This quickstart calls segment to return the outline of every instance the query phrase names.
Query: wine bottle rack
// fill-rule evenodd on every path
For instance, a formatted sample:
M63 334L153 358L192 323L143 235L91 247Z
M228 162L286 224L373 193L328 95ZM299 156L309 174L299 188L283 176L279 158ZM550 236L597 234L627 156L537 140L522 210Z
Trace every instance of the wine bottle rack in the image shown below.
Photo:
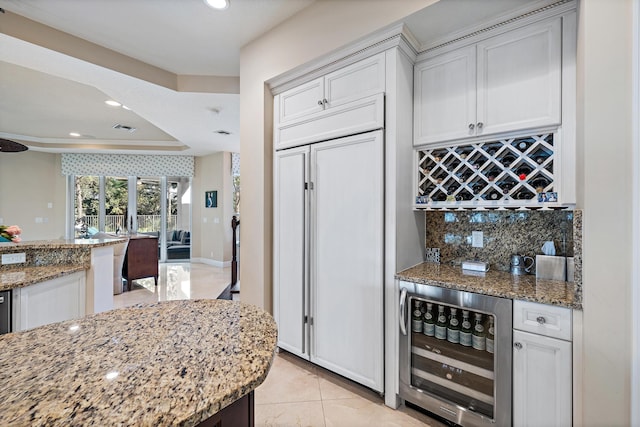
M417 151L418 181L416 203L416 208L472 208L509 207L538 208L557 205L557 193L554 187L554 133L546 133L531 136L508 138L491 141Z

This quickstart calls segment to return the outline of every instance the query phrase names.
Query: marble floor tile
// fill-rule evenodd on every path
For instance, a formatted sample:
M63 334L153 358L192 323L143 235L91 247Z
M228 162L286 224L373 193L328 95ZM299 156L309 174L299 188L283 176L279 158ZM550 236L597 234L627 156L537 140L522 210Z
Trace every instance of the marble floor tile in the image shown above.
M255 409L255 427L325 427L325 422L322 405L322 401L312 401L310 402L301 402L268 404L256 404Z
M114 296L114 309L142 303L150 303L168 300L193 299L210 299L217 298L230 282L230 268L221 268L199 263L161 263L159 267L159 273L158 286L156 287L153 278L149 278L133 281L132 290Z
M278 356L274 360L272 367L265 381L255 390L255 400L256 404L265 404L299 402L312 401L320 401L321 399L319 380L316 372L316 368L309 365L303 366L300 361L292 360L292 355Z

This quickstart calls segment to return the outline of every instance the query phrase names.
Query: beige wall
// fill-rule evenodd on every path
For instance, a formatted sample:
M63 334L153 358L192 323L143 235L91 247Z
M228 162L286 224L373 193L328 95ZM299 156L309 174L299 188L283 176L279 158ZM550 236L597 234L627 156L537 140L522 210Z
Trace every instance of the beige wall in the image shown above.
M632 54L631 31L632 25L631 0L585 0L581 2L578 62L579 84L578 141L583 151L579 157L581 182L579 186L584 214L583 278L584 282L584 386L582 391L584 400L584 426L630 426L631 304L631 231L632 227L631 208L632 127L631 106L631 64Z
M196 158L196 171L193 183L193 189L192 257L215 261L219 263L231 261L232 239L230 223L233 213L232 199L233 187L231 173L231 155L227 152L219 152L214 154ZM204 192L213 190L217 191L218 208L204 208Z
M242 222L240 266L242 281L242 299L271 311L272 301L271 259L272 247L271 211L272 183L272 97L264 82L295 67L305 63L396 21L430 4L432 0L375 1L343 0L339 1L317 0L314 4L243 48L241 52L240 81L240 113L242 173Z
M30 151L16 153L0 153L0 219L0 224L7 225L17 224L21 227L23 240L57 239L63 238L65 233L66 197L66 183L65 178L61 173L61 158L60 154L54 154ZM36 223L36 218L43 218L41 223ZM52 203L52 208L48 208L48 203Z

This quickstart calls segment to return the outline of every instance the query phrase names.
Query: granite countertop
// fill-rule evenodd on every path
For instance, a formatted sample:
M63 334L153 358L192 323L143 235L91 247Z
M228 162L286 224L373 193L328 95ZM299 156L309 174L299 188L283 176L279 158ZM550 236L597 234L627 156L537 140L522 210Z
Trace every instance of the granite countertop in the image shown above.
M0 253L19 252L29 249L70 249L80 247L98 247L118 244L119 243L127 238L129 236L119 236L112 239L69 239L43 240L23 241L19 243L6 243L0 244Z
M6 270L0 271L0 291L8 290L28 286L44 281L53 279L74 273L80 271L85 271L90 267L80 264L74 264L72 265L56 265L32 267L22 267L11 270Z
M463 273L461 267L442 264L429 263L425 262L400 272L396 274L396 278L411 282L436 286L481 294L553 305L563 306L576 309L583 309L575 297L575 284L562 281L538 279L533 275L514 276L507 272L497 271L476 274L472 273L468 274Z
M254 306L224 300L193 300L189 301L169 301L109 311L74 321L66 321L0 337L0 401L4 402L0 415L0 425L56 426L91 425L192 426L206 419L253 390L266 379L275 353L277 331L275 321L269 314Z

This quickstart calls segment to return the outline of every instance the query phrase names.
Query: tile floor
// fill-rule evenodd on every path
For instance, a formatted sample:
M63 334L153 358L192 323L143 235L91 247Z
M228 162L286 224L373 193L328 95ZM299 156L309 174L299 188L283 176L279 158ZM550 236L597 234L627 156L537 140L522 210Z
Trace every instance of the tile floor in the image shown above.
M283 351L277 354L266 381L255 390L255 427L287 427L291 426L320 427L408 427L421 426L444 427L443 423L436 421L421 413L405 407L393 410L385 406L382 398L377 393ZM230 269L214 267L197 263L160 263L160 276L156 289L153 279L145 279L134 282L133 290L114 296L114 306L118 308L143 303L181 299L216 298L230 282Z

